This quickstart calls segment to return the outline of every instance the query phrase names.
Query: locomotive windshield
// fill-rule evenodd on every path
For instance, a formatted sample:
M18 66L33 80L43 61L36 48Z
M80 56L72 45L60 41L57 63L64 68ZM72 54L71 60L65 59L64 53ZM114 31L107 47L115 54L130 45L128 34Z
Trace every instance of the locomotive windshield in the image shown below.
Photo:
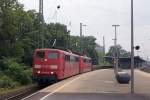
M48 54L48 58L51 59L57 59L58 57L58 53L50 52Z
M45 52L43 51L38 51L36 54L36 56L40 58L44 58L45 54Z

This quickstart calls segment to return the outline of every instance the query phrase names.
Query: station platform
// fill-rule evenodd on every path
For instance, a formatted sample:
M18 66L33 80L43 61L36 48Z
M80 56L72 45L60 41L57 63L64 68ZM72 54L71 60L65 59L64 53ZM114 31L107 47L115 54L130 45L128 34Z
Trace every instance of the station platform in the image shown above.
M126 99L133 100L150 100L150 74L145 73L138 70L135 70L135 94L130 94L130 84L118 84L115 78L113 69L100 69L102 70L98 70L89 72L74 76L70 78L66 79L54 84L47 87L21 100L128 100Z

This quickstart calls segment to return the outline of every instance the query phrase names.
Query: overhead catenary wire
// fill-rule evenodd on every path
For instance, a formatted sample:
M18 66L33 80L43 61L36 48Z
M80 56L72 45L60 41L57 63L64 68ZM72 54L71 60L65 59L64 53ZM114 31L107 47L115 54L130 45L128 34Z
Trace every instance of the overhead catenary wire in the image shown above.
M65 16L65 9L64 8L66 7L63 7L63 1L61 0L57 0L58 3L57 4L55 7L55 9L52 15L50 14L48 18L47 19L47 23L61 23L62 20L59 19L63 19L64 22L63 23L68 26L69 27L67 27L70 32L71 32L72 23L68 16ZM64 12L61 11L62 9L63 11Z

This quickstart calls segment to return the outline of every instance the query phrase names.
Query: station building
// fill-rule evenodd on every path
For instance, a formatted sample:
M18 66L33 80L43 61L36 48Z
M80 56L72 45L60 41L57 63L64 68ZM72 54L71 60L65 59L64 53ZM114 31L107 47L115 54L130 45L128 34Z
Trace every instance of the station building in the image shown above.
M118 61L119 65L120 68L127 69L131 68L131 58L129 57L120 57ZM134 58L134 62L135 66L133 67L138 68L143 66L143 63L144 65L146 61L138 56L135 56ZM109 56L105 56L105 60L109 62L109 63L113 65L114 63L114 58Z

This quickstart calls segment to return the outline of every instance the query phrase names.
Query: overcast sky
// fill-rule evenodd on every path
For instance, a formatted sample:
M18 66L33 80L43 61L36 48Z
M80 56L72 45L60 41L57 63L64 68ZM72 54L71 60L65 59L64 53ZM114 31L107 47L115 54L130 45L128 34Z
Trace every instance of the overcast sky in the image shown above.
M82 23L88 25L85 27L83 27L83 33L85 36L90 35L95 36L97 39L97 43L101 45L103 44L102 41L102 37L105 36L106 40L106 49L108 50L111 45L113 45L114 41L112 40L114 37L114 29L111 24L118 24L121 26L117 28L118 34L118 44L119 44L125 49L129 51L130 51L130 0L44 0L44 14L45 20L47 23L52 22L59 22L67 25L69 30L71 30L71 34L74 35L79 35L79 23L82 22ZM134 0L134 23L135 41L135 45L140 45L141 47L140 53L139 51L138 54L145 58L148 56L150 57L150 5L150 0ZM25 10L34 9L38 11L38 7L39 0L18 0L25 5L24 6ZM57 5L61 5L61 9L57 10ZM134 53L137 55L137 52Z

